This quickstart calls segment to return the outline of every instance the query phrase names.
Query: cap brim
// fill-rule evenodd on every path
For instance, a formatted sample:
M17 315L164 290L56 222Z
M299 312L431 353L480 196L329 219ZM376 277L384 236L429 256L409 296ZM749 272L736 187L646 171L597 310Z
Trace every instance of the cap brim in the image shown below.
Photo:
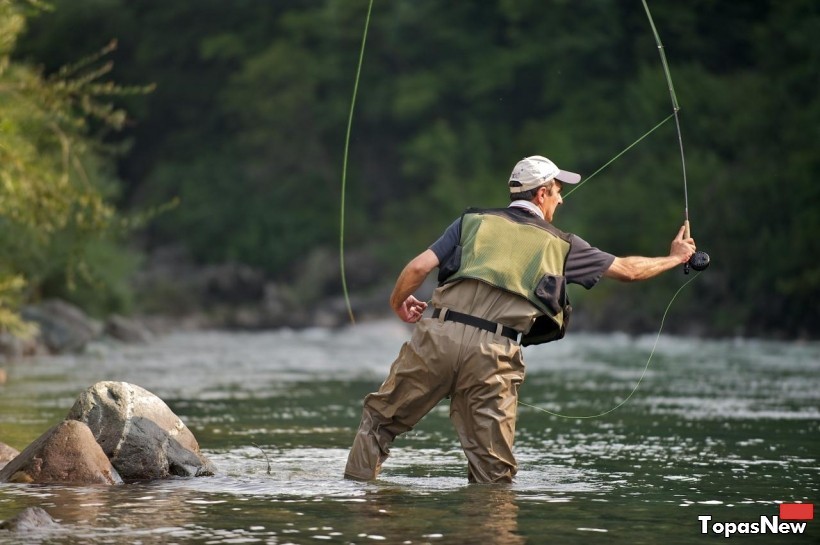
M576 173L571 172L562 170L559 170L559 173L554 177L558 180L563 183L571 184L575 184L579 183L581 179L581 175Z

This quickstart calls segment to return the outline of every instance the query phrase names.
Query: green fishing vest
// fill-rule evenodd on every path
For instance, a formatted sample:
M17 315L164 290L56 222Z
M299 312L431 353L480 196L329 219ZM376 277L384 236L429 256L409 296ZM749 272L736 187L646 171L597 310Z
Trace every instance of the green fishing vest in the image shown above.
M515 209L504 208L484 210L469 209L462 215L460 244L449 260L440 266L439 282L443 284L465 279L475 279L524 298L545 314L538 318L528 334L521 338L521 345L540 344L564 337L571 309L566 292L565 265L570 248L570 236L555 228L548 222L530 214L523 214Z

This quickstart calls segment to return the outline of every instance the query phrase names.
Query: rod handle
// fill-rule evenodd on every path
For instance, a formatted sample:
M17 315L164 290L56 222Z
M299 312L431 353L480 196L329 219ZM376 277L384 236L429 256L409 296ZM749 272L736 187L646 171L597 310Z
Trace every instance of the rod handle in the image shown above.
M690 231L690 224L688 219L687 218L684 222L684 238L688 239L691 236ZM689 262L687 261L684 265L684 272L685 274L689 274Z

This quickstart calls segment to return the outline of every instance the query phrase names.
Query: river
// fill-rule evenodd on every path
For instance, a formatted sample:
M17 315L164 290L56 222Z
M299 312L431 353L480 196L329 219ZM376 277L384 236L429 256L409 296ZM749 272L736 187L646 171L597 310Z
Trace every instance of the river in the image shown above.
M516 449L520 472L513 485L467 485L465 460L449 421L446 400L397 442L378 482L350 482L340 478L365 394L376 389L410 330L402 323L385 321L336 330L319 329L257 333L200 332L171 334L144 346L97 343L80 355L49 357L7 365L7 382L0 387L0 440L20 450L64 417L80 392L99 380L125 381L140 385L162 398L186 423L219 471L214 477L101 487L0 484L0 521L30 506L42 506L61 524L57 530L21 537L0 530L0 543L205 543L313 544L317 543L496 544L586 543L683 544L722 541L732 522L735 542L776 543L820 543L820 521L811 521L766 536L745 535L761 518L778 516L778 503L813 503L820 498L820 344L744 340L716 341L662 336L646 371L656 336L572 334L561 342L524 349L528 375L521 391L521 402L570 415L597 415L623 402L640 380L639 387L623 406L603 417L583 419L557 417L520 405Z

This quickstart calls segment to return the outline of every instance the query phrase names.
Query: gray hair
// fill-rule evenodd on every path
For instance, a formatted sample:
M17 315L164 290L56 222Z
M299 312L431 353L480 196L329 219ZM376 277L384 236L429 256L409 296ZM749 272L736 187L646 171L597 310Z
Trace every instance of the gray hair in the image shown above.
M548 192L551 192L555 182L554 177L543 184L524 192L514 193L510 193L510 201L520 200L524 200L531 201L535 198L536 194L540 188L545 187L547 188Z

